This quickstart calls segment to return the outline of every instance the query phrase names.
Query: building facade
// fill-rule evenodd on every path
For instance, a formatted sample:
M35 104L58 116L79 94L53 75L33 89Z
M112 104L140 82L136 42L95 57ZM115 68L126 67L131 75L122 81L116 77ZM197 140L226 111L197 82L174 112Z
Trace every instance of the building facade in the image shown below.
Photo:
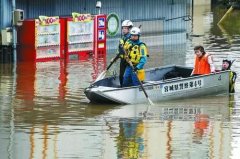
M191 21L193 6L193 0L157 0L159 1L151 0L120 0L116 1L110 0L101 0L102 6L100 12L104 14L116 13L118 16L120 21L127 19L133 20L135 26L142 25L141 29L142 35L141 40L147 44L151 53L153 58L155 58L154 54L158 54L166 50L172 53L173 45L178 44L185 44L187 39L186 35L191 27ZM36 0L1 0L0 5L0 29L11 27L12 15L12 3L16 3L16 9L20 9L24 10L24 19L33 19L37 18L41 15L50 16L61 16L59 17L71 16L72 12L96 14L100 13L96 6L97 0L93 1L85 0ZM107 43L107 53L113 53L116 51L118 40L121 34L120 26L117 35L112 37L108 36ZM157 56L158 61L166 57L161 57ZM181 49L181 52L185 52L185 47Z
M113 12L117 14L121 20L126 19L137 20L158 19L162 19L169 20L174 19L173 23L175 23L177 19L186 16L191 15L192 0L157 0L159 1L151 0L148 1L144 0L120 0L116 1L108 0L101 0L102 4L101 13L108 14ZM0 19L1 17L0 25L0 29L11 26L12 14L12 1L16 2L16 8L24 10L24 15L25 19L34 18L38 18L39 15L54 16L70 16L72 12L87 13L94 14L98 14L98 10L95 6L97 1L80 0L76 1L77 0L33 0L1 0L0 5ZM165 27L166 30L174 31L177 30L184 30L185 26L180 24L181 25L172 25L169 21L169 27Z

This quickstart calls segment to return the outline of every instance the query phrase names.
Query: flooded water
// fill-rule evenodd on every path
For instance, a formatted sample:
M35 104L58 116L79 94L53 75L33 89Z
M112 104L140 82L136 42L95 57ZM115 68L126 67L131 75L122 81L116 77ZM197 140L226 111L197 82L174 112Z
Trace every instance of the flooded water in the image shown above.
M135 105L102 105L90 104L83 91L106 67L109 60L115 54L108 54L107 57L89 58L79 60L30 63L18 63L16 67L8 64L0 64L0 150L1 158L17 159L38 158L51 159L55 158L112 159L147 158L152 159L173 158L182 159L235 158L240 155L240 80L238 76L235 88L237 92L229 96L225 95L202 97L195 99L187 99L157 103L153 107L147 104ZM159 56L160 60L150 57L148 67L171 64L193 65L193 47L198 44L204 45L207 51L214 55L215 66L220 70L222 59L236 60L231 68L240 75L240 30L235 28L236 23L223 23L220 27L216 24L223 11L212 10L207 6L201 6L196 9L187 39L184 43L168 45L160 49L160 53L153 47L149 48L153 56ZM148 109L147 116L142 115ZM240 15L239 11L233 13ZM114 65L112 70L117 69ZM236 21L234 17L229 17Z

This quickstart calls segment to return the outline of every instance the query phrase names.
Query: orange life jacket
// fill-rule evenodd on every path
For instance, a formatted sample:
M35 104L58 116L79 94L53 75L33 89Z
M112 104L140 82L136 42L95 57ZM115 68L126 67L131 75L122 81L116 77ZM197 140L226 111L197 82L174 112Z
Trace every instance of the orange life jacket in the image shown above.
M195 61L194 70L193 74L209 74L211 73L210 64L208 62L208 58L210 55L211 54L207 54L207 53L201 57L197 57L195 54Z

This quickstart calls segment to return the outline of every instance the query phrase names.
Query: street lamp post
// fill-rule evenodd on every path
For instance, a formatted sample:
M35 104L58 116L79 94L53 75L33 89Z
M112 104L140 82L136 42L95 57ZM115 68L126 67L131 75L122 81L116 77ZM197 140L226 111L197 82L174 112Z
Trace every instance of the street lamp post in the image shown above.
M100 9L99 10L99 13L97 14L101 14L101 5L102 7L101 1L97 1L96 4L96 8Z

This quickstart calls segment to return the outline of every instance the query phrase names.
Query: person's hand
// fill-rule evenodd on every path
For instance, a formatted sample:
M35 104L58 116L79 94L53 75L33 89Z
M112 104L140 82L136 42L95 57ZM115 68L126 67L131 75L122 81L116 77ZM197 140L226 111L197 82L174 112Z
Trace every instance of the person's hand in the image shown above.
M216 71L214 70L212 71L211 72L211 73L216 74Z
M134 72L137 72L138 68L136 67L134 67Z
M118 49L120 54L125 54L125 52L123 46L124 45L119 45L119 49Z

